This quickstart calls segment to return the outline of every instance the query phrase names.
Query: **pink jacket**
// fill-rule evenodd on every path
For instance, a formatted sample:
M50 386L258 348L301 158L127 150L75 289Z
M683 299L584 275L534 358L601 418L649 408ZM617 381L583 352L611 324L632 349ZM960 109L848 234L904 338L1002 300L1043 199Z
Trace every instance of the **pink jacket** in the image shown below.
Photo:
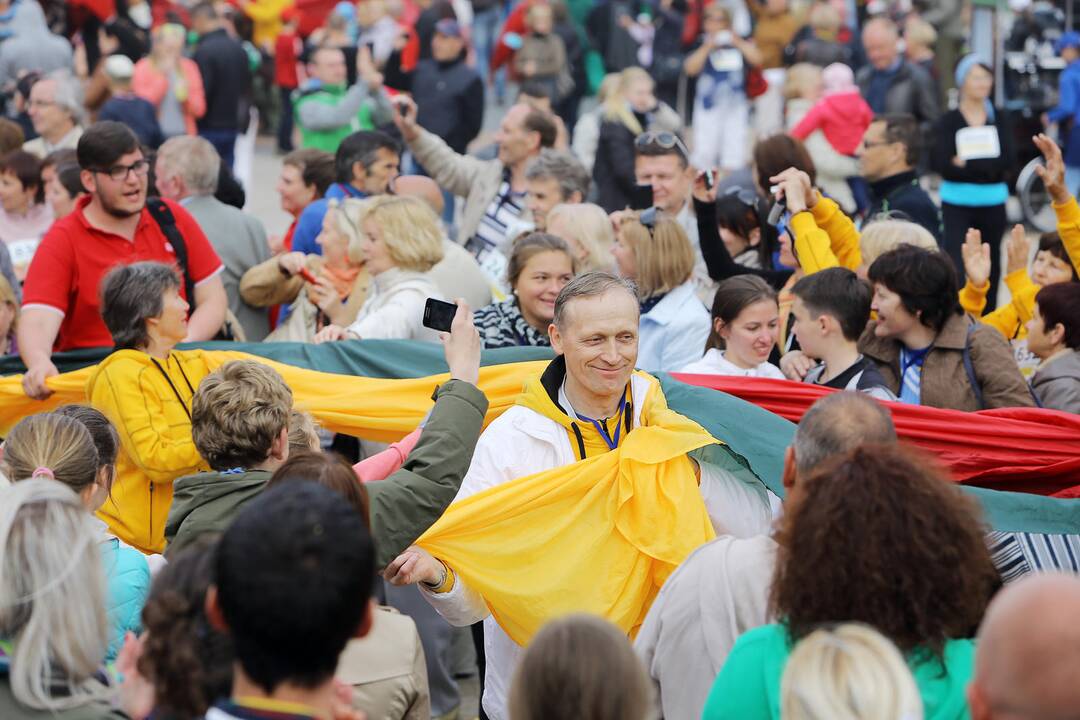
M873 118L873 111L857 91L827 95L815 104L799 123L792 129L790 134L803 141L816 130L821 130L832 147L841 154L850 156L854 155L866 130Z
M167 75L159 70L150 57L144 57L135 64L132 82L132 89L135 94L145 99L158 109L168 89L169 84ZM203 83L198 66L193 60L181 57L180 66L188 87L188 95L182 106L184 110L187 133L193 135L197 132L196 121L206 113L206 102Z

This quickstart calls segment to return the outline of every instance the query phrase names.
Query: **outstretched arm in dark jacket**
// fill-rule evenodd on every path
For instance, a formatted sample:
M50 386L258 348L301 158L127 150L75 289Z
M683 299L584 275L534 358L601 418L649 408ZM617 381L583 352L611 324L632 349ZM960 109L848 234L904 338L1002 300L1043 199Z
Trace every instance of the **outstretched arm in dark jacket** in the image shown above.
M459 380L449 380L438 389L434 407L417 444L407 458L403 467L384 480L368 483L371 531L375 541L377 566L383 568L420 537L441 515L456 495L470 464L488 406L487 398L475 385Z

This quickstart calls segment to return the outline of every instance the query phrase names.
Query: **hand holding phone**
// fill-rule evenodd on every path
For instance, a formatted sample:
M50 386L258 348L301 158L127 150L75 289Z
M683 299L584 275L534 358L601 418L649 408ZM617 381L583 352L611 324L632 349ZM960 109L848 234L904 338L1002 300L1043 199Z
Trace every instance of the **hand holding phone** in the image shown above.
M454 317L457 311L457 305L432 298L428 298L424 307L423 322L423 326L442 332L450 332Z
M651 184L636 184L632 195L630 199L630 207L634 210L644 210L653 206L653 188Z

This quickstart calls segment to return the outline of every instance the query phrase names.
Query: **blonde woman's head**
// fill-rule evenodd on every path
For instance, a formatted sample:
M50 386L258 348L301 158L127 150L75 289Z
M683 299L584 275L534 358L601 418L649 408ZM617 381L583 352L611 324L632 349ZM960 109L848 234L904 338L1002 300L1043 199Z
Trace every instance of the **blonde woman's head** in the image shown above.
M885 217L884 219L874 220L865 226L861 233L860 244L862 263L856 270L860 277L866 280L868 267L880 256L902 245L913 245L927 250L938 251L940 247L931 233L922 226L913 222Z
M911 672L897 648L885 637L870 627L856 624L845 624L832 629L817 630L799 642L789 657L781 682L781 714L784 720L923 720L922 700Z
M686 233L678 223L670 219L657 219L652 229L641 223L638 214L627 216L621 223L612 252L622 277L634 280L638 287L640 299L644 300L670 291L688 280L694 268L694 254Z
M99 472L99 454L89 429L77 419L52 413L44 413L23 418L10 432L5 441L3 462L5 474L13 483L43 476L61 482L77 494L91 510L100 505L109 489L101 485L111 479L111 475L103 477Z
M633 111L644 112L651 110L657 104L654 92L655 83L646 70L633 65L619 73L615 92L610 94L604 102L604 115L606 119L623 123L635 136L643 132L644 128L635 116Z
M904 31L904 39L909 47L932 48L936 45L938 35L936 30L932 24L918 17L912 16L905 22Z
M365 206L372 201L354 198L330 199L324 219L322 231L316 240L323 249L323 256L330 262L345 260L356 265L364 263L363 242L361 227L361 219Z
M319 434L319 426L309 412L293 409L290 414L288 428L289 453L293 454L305 451L319 452L321 445Z
M612 249L615 239L614 231L608 214L599 206L589 203L559 204L552 208L547 214L547 229L550 234L560 237L569 245L577 263L578 271L583 273L599 270L610 271L614 265Z
M105 610L106 588L94 519L70 488L52 479L37 477L0 489L0 635L11 643L9 682L12 695L21 705L50 714L109 698L109 690L96 679L108 649L110 627Z
M368 200L360 216L360 229L363 235L363 251L369 272L376 275L394 267L417 272L426 272L443 259L443 237L438 218L427 204L415 197L401 197L385 195Z
M784 86L784 95L787 100L798 99L806 99L815 100L820 96L823 86L822 67L808 63L797 63L788 70Z

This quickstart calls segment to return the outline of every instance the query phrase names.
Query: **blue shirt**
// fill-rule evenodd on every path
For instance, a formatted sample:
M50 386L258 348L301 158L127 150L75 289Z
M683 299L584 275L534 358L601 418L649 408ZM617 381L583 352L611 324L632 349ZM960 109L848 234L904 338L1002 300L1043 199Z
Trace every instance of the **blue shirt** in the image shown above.
M676 372L701 358L710 332L711 322L709 312L697 297L692 279L671 290L653 307L640 317L638 367L649 372Z
M367 198L367 194L350 185L339 183L333 183L328 189L324 198L314 201L303 210L297 221L297 225L293 235L292 250L309 254L321 255L321 246L315 241L321 230L330 199L357 198Z

